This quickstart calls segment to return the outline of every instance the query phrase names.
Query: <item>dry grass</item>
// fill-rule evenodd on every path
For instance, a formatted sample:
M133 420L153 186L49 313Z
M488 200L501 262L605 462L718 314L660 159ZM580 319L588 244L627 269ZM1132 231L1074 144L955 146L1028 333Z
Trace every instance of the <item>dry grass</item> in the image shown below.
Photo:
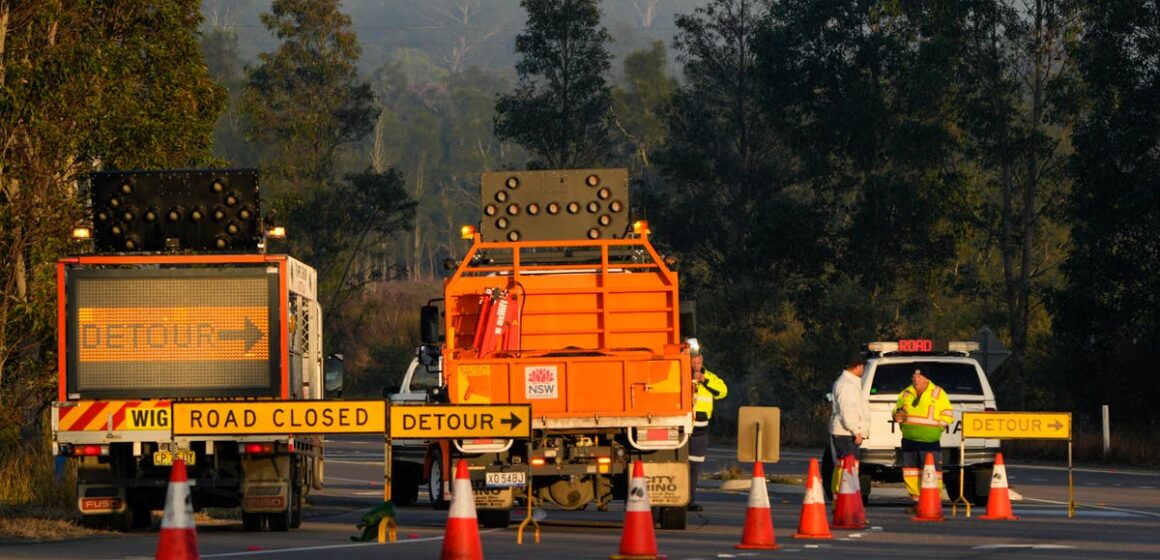
M1109 454L1104 456L1102 434L1078 433L1073 436L1073 463L1108 464L1139 467L1160 467L1160 435L1153 433L1135 434L1124 431L1112 434ZM1006 440L1002 445L1005 456L1013 458L1056 461L1066 463L1068 449L1067 442L1062 440Z
M75 470L71 468L64 468L61 478L57 480L54 468L54 460L46 440L37 444L16 446L0 452L0 543L61 540L100 533L76 525Z

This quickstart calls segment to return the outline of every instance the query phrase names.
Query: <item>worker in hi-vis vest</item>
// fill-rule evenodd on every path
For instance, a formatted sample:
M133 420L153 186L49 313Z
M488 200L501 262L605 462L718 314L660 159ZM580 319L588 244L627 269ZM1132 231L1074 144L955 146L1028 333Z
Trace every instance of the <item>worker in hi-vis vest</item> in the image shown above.
M926 455L933 452L941 487L942 456L940 441L946 427L954 421L952 407L945 391L930 381L919 368L912 375L912 384L900 393L893 415L894 420L901 425L903 473L904 482L913 502L917 503L920 491L919 482Z
M718 376L704 368L700 345L696 339L689 339L693 389L694 411L694 427L689 444L689 458L690 474L688 511L702 511L703 507L695 502L696 488L700 467L705 460L708 445L709 423L713 413L714 401L725 398L728 390L724 381Z

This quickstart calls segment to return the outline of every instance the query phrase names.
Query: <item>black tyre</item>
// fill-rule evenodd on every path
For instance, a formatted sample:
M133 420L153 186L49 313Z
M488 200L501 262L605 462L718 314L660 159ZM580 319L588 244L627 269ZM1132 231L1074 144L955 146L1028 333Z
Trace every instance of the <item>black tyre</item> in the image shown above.
M442 455L437 453L432 459L428 472L428 490L432 506L438 510L445 510L450 507L450 503L446 498L444 482L444 476L445 468Z
M993 472L992 465L979 465L966 468L963 478L961 492L962 496L972 504L978 506L987 506L990 486L989 482ZM956 469L951 469L944 472L944 485L948 495L952 501L958 498L960 494L960 472Z
M480 523L487 528L507 528L511 521L511 510L480 510L476 513Z
M264 514L256 513L250 513L242 512L242 519L244 530L251 532L257 532L262 530L264 518Z
M280 532L288 531L292 525L293 519L294 504L297 499L297 494L292 483L288 489L288 502L285 508L282 512L265 514L267 518L267 523L271 531Z
M402 463L393 463L393 470L391 494L392 501L398 506L408 506L413 504L417 501L419 488L421 481L421 470L410 464Z
M659 523L661 529L670 530L684 530L687 526L687 511L685 507L661 507L659 513Z

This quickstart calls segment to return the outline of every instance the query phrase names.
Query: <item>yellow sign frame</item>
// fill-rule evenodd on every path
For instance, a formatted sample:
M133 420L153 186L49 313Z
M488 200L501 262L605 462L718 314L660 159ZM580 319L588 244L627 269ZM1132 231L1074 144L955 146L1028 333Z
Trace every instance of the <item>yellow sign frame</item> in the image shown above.
M964 411L962 415L962 438L1019 439L1072 439L1071 413L1065 412L974 412Z
M265 435L346 434L383 434L386 430L386 402L381 400L353 401L294 401L272 400L268 401L190 401L172 402L170 418L173 436L178 437L215 435Z
M486 438L531 438L531 405L411 405L393 404L389 411L388 436L393 439Z

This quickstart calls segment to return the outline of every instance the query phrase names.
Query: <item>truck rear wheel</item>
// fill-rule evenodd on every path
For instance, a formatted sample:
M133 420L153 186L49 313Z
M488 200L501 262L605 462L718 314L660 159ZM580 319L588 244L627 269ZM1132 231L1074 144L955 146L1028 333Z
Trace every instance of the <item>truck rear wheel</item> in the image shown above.
M511 523L511 510L479 510L477 514L480 523L487 528L505 528Z
M686 529L687 523L687 511L685 507L659 507L659 518L660 528L667 530L682 530Z
M241 514L244 530L251 532L257 532L262 530L264 518L264 514L243 512Z

